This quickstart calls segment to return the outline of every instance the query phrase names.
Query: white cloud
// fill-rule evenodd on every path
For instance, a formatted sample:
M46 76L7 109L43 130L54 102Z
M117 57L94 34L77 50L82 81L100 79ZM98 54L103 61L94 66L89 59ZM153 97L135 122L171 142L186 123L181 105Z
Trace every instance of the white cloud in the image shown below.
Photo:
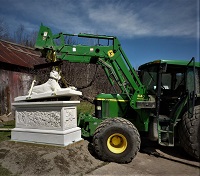
M192 1L184 0L175 0L173 1L165 1L165 3L157 3L159 4L154 3L141 10L140 15L143 19L144 23L151 29L151 33L155 35L162 36L186 36L195 37L197 33L197 0L190 0Z
M191 1L179 0L173 1L151 1L155 3L149 3L145 4L144 1L138 6L133 3L128 6L125 1L117 4L111 3L107 5L101 5L97 8L93 8L89 9L89 19L93 20L99 28L109 33L113 32L119 35L123 35L127 37L148 36L183 36L196 37L197 30L196 7L195 0Z
M36 1L26 0L17 1L11 0L2 0L2 6L0 8L0 16L4 16L7 22L13 26L17 26L17 24L22 24L30 30L39 28L40 21L54 29L64 32L76 33L81 32L115 35L128 38L148 36L173 36L196 37L197 31L197 0L170 0L166 1L160 0L152 0L144 1L126 0L122 1L118 0L112 0L108 1L104 0L99 1L97 0L78 0L74 1L68 0L50 0L52 1L44 0L34 0Z

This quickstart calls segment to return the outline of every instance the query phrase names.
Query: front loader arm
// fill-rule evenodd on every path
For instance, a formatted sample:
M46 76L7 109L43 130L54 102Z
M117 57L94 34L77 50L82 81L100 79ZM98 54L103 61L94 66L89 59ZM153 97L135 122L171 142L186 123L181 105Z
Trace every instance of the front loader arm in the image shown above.
M116 37L112 36L97 35L87 34L67 34L61 33L53 35L51 31L48 27L41 25L37 40L35 46L36 49L40 50L43 56L47 58L55 58L51 61L60 60L65 60L70 62L85 63L89 63L101 65L105 72L109 80L112 85L116 82L119 86L121 90L121 93L125 94L130 98L131 107L136 108L136 100L148 100L145 89L140 80L136 72L132 67L129 61L121 47L121 45ZM93 39L98 41L102 39L108 41L108 45L104 46L98 44L94 45L79 45L81 44L74 45L66 44L65 37L76 36L79 38L84 38ZM61 41L57 44L54 40L58 39Z

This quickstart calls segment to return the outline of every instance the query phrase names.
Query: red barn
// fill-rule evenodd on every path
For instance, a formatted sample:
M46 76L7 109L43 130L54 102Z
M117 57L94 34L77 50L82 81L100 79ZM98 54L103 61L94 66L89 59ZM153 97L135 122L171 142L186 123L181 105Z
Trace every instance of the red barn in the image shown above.
M11 104L16 96L25 95L28 91L30 87L30 85L33 79L34 71L34 65L45 63L45 60L42 58L40 58L40 53L34 50L34 48L27 47L13 43L1 40L0 41L0 115L7 114L8 114L13 111L12 110Z

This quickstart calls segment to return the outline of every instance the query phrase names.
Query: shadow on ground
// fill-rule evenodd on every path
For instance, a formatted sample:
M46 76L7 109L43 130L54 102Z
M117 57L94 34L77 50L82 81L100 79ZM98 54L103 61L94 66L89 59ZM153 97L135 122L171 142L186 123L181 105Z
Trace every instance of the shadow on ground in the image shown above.
M150 155L157 156L155 157L160 157L173 161L178 162L184 164L190 165L194 167L200 167L199 161L196 160L188 154L177 144L173 147L163 146L160 145L156 142L149 141L148 139L144 138L142 138L142 144L140 150L141 153L146 153Z

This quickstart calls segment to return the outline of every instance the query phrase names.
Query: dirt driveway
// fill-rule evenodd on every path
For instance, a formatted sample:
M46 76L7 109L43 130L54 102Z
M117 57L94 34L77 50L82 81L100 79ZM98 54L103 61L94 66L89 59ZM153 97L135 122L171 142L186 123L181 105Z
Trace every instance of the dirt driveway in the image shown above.
M60 147L40 145L14 142L9 141L5 141L0 143L0 163L3 168L12 175L42 175L46 176L57 175L55 176L64 175L133 175L181 175L196 176L200 175L200 168L199 163L194 161L188 156L179 148L170 148L148 145L142 147L140 151L136 157L131 163L127 164L123 164L109 163L98 160L93 152L92 144L85 140L78 143L71 145L67 147ZM6 172L0 174L1 175L7 174Z

